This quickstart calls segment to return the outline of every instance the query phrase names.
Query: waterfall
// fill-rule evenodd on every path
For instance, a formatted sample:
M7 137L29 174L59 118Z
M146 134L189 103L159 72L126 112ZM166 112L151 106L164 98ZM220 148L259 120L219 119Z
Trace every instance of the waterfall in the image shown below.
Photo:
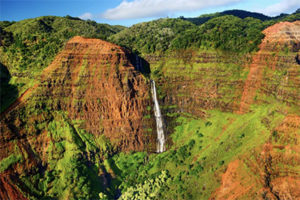
M155 83L155 81L153 80L151 80L151 88L152 96L154 104L154 113L156 121L157 131L157 152L160 153L165 151L165 139L163 127L163 121L159 105L157 98Z

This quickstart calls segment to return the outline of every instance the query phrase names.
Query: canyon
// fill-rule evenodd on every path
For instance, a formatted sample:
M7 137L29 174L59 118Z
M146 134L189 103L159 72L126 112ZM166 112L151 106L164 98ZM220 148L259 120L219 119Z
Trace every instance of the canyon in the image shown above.
M150 64L152 70L159 70L160 74L156 81L161 91L161 104L166 106L162 113L189 113L201 118L209 118L208 110L216 109L241 115L247 113L256 112L256 105L271 105L275 107L275 111L271 111L265 119L267 124L274 119L274 112L281 112L284 117L282 122L277 122L279 126L271 128L264 144L258 145L249 153L240 154L237 159L231 162L222 176L221 186L211 195L210 199L259 199L263 198L270 199L296 199L300 197L296 189L300 179L297 171L300 161L298 145L299 136L300 81L299 64L297 60L299 53L299 41L300 21L293 22L282 22L269 27L263 31L265 37L260 45L260 50L249 57L237 58L222 54L195 53L187 63L172 56L167 58L151 56L145 58ZM289 49L289 54L282 53L284 47ZM276 107L281 104L287 105L282 107ZM165 119L173 119L165 115ZM272 139L276 132L276 140ZM169 130L170 135L174 130ZM223 136L218 136L217 141ZM285 163L282 167L279 163Z
M191 198L218 199L295 199L300 198L298 187L300 180L299 170L300 90L299 52L300 48L300 20L293 22L280 22L266 28L263 32L265 36L259 47L259 51L243 55L218 51L210 51L189 49L170 52L162 55L154 54L144 54L139 56L128 49L100 39L94 39L75 36L66 43L64 49L57 54L51 64L42 71L31 87L24 92L0 114L0 199L94 199L105 193L112 199L120 198L120 185L149 174L150 183L163 170L168 169L173 178L168 188L176 194L177 190L183 190L196 195ZM177 189L175 181L185 179L191 188ZM175 199L188 199L190 196L174 196ZM139 166L133 169L136 163L129 163L136 159ZM200 177L198 183L189 177ZM188 168L187 175L179 171ZM145 152L140 159L141 152Z

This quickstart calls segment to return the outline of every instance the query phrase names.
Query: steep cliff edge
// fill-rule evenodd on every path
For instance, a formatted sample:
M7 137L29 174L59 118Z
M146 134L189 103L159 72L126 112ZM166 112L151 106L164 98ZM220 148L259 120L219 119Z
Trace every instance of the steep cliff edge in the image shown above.
M16 194L18 198L25 197L29 198L46 196L63 198L69 196L75 198L88 197L93 198L107 186L104 182L107 166L103 167L103 161L108 158L109 154L118 150L126 151L135 150L149 150L154 142L152 132L153 120L144 118L152 112L146 107L151 105L151 100L149 96L149 85L146 78L135 68L131 61L136 58L129 51L118 46L98 39L89 39L76 36L71 39L66 45L63 51L59 53L49 67L45 69L34 87L26 91L20 98L1 114L0 158L1 162L1 198L14 198ZM71 182L77 177L88 177L88 183ZM78 193L83 186L90 195ZM89 165L94 169L82 175ZM42 190L38 182L46 181ZM65 177L60 178L61 172ZM59 190L66 192L57 192Z
M104 134L113 143L121 149L126 150L144 150L145 138L143 135L143 117L149 113L146 109L151 102L149 99L149 87L146 80L140 72L136 71L130 59L135 59L128 51L110 43L94 39L86 39L79 37L75 37L68 42L64 51L59 54L54 61L45 71L49 75L41 79L42 83L37 90L36 94L35 101L46 101L50 96L53 100L46 105L56 109L60 109L68 112L70 119L83 120L82 128L95 135Z
M244 113L251 111L250 106L254 104L270 103L273 100L295 106L299 106L299 73L298 69L299 63L299 21L293 22L283 22L273 25L262 32L266 35L260 46L260 50L251 54L241 55L227 52L213 51L207 51L183 50L164 56L150 55L146 55L145 58L151 65L151 70L161 89L161 100L166 105L177 105L179 112L187 112L192 113L197 116L203 116L203 110L210 109L218 109L225 111Z
M212 195L211 199L239 199L243 198L266 199L296 199L300 198L298 187L300 183L300 175L298 169L300 163L299 148L299 141L300 119L299 115L300 97L300 88L299 63L296 61L299 55L300 43L300 20L293 23L285 22L276 24L264 30L265 37L260 46L260 50L253 57L248 76L245 83L239 111L240 114L252 111L250 108L254 104L270 104L276 107L281 103L283 108L284 119L276 127L272 129L265 144L257 146L251 153L247 153L239 156L238 159L230 163L222 177L221 187ZM264 122L270 125L272 116ZM295 109L286 109L287 106Z
M252 62L249 67L250 69L247 79L245 82L239 110L239 113L243 113L249 111L249 108L254 101L255 96L259 93L268 93L276 98L288 103L292 100L296 105L300 106L299 101L300 97L299 90L300 84L299 86L300 81L297 69L299 65L297 62L298 54L300 47L300 20L292 23L288 22L281 22L270 27L263 31L265 37L260 45L260 49L254 56L253 54ZM272 81L272 71L284 72L281 77L275 77L282 80L278 85ZM292 55L288 56L283 53L291 52ZM269 85L272 83L277 85Z

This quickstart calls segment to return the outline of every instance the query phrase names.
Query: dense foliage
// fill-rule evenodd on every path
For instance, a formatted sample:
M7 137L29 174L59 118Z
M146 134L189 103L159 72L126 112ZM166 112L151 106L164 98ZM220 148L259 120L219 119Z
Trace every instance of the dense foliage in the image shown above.
M263 37L262 31L264 27L260 20L252 18L248 18L242 19L237 17L231 16L221 16L210 20L199 27L194 28L186 31L182 34L177 36L172 43L172 48L175 49L194 47L212 48L219 49L226 51L241 52L250 52L257 49L258 45Z
M185 30L196 26L189 22L179 19L172 19L164 18L166 19L161 19L149 22L142 23L134 25L128 29L126 29L110 37L111 41L122 46L125 46L135 51L136 50L140 52L147 53L160 52L165 51L170 48L170 44L173 39L178 35L182 34Z
M42 17L20 21L5 27L3 31L13 34L13 38L11 38L12 44L5 48L1 48L1 50L5 55L2 61L4 63L10 68L19 69L17 70L22 71L30 68L32 70L38 68L45 68L62 47L67 40L76 35L105 39L109 36L121 30L123 28L119 26L112 26L105 24L99 24L93 21L88 20L88 21L67 17L65 18L61 17L47 16L46 17Z
M169 50L174 50L190 48L216 49L229 52L242 53L252 52L257 50L261 40L264 36L261 32L267 27L281 21L294 21L300 19L299 13L295 13L291 15L283 15L272 18L260 14L237 10L225 11L223 13L219 13L204 15L198 18L196 24L202 24L198 26L192 23L188 23L188 21L196 22L192 20L188 20L182 17L177 19L162 19L135 25L112 36L108 39L113 42L144 54L153 53L165 52Z
M269 17L260 13L250 12L242 10L226 10L228 11L214 13L212 14L204 14L198 17L192 18L188 18L180 17L180 18L191 22L197 25L200 25L204 23L213 18L219 17L222 16L230 15L238 17L242 19L249 17L250 17L262 20L262 21L271 19L271 17Z
M157 199L161 196L161 192L162 188L166 187L166 186L171 180L167 172L168 171L162 171L160 175L153 179L143 181L145 182L135 186L129 187L122 195L119 199L122 200L135 200L146 199L148 200Z
M249 18L242 19L234 16L227 15L214 18L208 21L201 26L197 26L180 19L162 19L146 23L135 25L111 37L110 40L118 44L138 51L144 53L152 53L162 51L193 47L214 48L228 51L241 52L249 52L257 49L257 47L263 37L262 31L265 26L263 24L259 19Z

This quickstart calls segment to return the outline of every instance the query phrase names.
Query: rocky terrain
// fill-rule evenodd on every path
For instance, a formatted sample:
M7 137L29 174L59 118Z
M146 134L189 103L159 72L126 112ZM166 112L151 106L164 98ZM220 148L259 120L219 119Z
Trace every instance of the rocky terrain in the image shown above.
M1 115L1 139L0 160L10 158L13 152L17 155L18 159L23 161L19 164L9 163L15 167L5 172L1 171L1 197L5 199L18 196L23 197L25 195L18 195L22 183L17 177L21 174L27 174L37 168L49 168L49 148L53 148L52 145L61 140L52 135L49 127L52 121L65 119L68 123L67 128L76 129L75 134L70 139L80 140L81 144L86 140L77 135L81 129L90 133L89 137L98 138L103 136L110 141L113 147L111 151L121 150L125 151L134 150L151 150L151 144L155 144L151 128L154 122L149 119L145 120L144 116L152 114L146 108L152 104L149 94L149 85L147 80L140 72L135 70L133 63L135 56L128 51L116 45L97 39L88 39L80 37L73 37L66 45L63 51L59 53L51 64L42 73L39 82L25 92L5 111ZM98 150L98 146L95 152L88 150L82 155L91 162ZM66 131L66 126L62 132Z

